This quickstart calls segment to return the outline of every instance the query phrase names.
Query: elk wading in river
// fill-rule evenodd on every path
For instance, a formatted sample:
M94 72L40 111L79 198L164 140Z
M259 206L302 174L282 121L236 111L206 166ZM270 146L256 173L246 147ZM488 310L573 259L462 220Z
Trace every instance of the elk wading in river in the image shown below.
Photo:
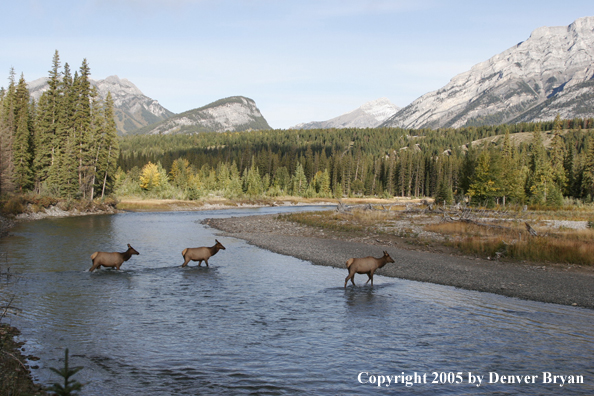
M363 274L367 274L369 278L365 285L371 280L371 286L373 286L373 277L374 273L378 268L382 268L386 263L394 263L394 261L385 250L384 255L379 258L370 257L360 258L351 258L345 263L350 274L346 277L344 285L345 289L349 278L354 286L356 286L354 282L354 277L356 273Z
M130 244L127 244L128 248L126 252L121 253L115 252L96 252L91 255L92 262L93 264L89 271L92 272L101 266L108 267L115 267L118 271L122 263L129 260L132 255L139 255L139 252L132 248Z
M215 239L216 245L209 247L187 248L182 251L182 255L185 261L182 265L182 267L186 267L189 261L197 261L199 262L198 266L201 266L203 260L208 268L209 264L207 259L214 255L220 250L224 250L226 249L219 241Z

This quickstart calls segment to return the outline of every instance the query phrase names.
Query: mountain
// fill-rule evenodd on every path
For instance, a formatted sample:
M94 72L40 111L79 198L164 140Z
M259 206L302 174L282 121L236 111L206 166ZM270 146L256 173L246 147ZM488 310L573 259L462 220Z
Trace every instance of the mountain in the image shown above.
M381 98L376 100L365 103L360 107L350 112L326 121L322 121L297 124L289 129L317 129L340 128L372 128L378 126L387 119L398 111L400 108L393 104L386 98Z
M235 96L216 101L203 107L191 110L178 114L156 124L152 125L134 131L135 134L163 134L209 132L241 131L252 130L259 130L272 129L262 115L253 100L242 96Z
M126 79L121 79L114 75L98 81L91 80L91 84L96 87L101 98L105 98L110 91L114 102L114 108L115 112L117 129L120 134L126 134L137 129L167 119L175 114L159 105L159 102L146 96L132 83ZM28 83L28 86L31 96L37 101L43 92L48 89L47 78L44 77Z
M558 113L563 118L594 118L594 17L583 17L566 27L542 27L534 30L528 39L454 77L449 83L440 89L423 95L385 121L382 125L407 128L426 128L455 127L552 120Z

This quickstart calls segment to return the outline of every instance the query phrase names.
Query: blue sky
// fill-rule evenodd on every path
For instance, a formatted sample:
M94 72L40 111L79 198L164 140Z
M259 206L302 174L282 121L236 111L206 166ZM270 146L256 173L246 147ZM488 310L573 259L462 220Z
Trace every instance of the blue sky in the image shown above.
M0 79L0 86L6 86L10 68L14 67L18 77L23 72L27 81L47 76L54 51L58 50L62 62L77 70L85 57L90 65L92 79L102 79L113 74L130 80L146 95L157 100L166 108L177 113L199 107L228 96L241 95L253 98L272 128L287 128L301 122L326 120L350 111L371 100L385 96L398 106L405 106L420 96L443 86L454 76L528 38L533 30L542 26L567 26L579 17L594 16L594 3L590 0L572 0L563 4L557 0L522 1L351 0L35 0L2 1L3 20L0 24L0 73L4 71L6 80Z

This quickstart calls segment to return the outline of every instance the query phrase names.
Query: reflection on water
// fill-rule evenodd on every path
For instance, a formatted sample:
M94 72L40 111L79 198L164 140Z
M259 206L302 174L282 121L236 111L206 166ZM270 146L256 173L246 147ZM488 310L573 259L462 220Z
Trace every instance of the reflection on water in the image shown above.
M57 379L48 367L58 367L65 347L73 354L72 364L86 367L75 377L85 384L83 395L307 394L376 394L377 386L357 382L360 371L374 375L427 374L430 381L432 372L464 372L464 384L417 384L410 388L392 384L390 389L407 390L416 394L559 394L593 394L594 313L590 310L525 301L442 286L375 276L375 287L342 288L346 270L319 266L256 248L236 239L217 236L216 231L199 224L206 217L235 216L283 211L286 207L239 211L139 213L43 220L17 225L11 237L0 240L0 250L8 253L11 270L23 274L23 280L14 286L23 315L10 320L21 328L28 353L41 357L34 375L46 385ZM545 371L566 375L584 375L585 385L522 384L516 385L489 384L478 387L467 383L468 372L487 376L491 372L507 375L540 375ZM124 251L128 242L141 253L122 265L122 270L102 269L89 274L93 251ZM181 252L185 247L211 246L216 236L226 247L210 260L210 268L191 265L183 269Z

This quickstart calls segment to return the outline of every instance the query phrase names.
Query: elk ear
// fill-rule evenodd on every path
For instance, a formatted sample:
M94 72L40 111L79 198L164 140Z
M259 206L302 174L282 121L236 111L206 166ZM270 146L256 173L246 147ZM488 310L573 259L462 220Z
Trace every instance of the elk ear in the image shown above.
M127 244L128 248L132 248L130 244Z

